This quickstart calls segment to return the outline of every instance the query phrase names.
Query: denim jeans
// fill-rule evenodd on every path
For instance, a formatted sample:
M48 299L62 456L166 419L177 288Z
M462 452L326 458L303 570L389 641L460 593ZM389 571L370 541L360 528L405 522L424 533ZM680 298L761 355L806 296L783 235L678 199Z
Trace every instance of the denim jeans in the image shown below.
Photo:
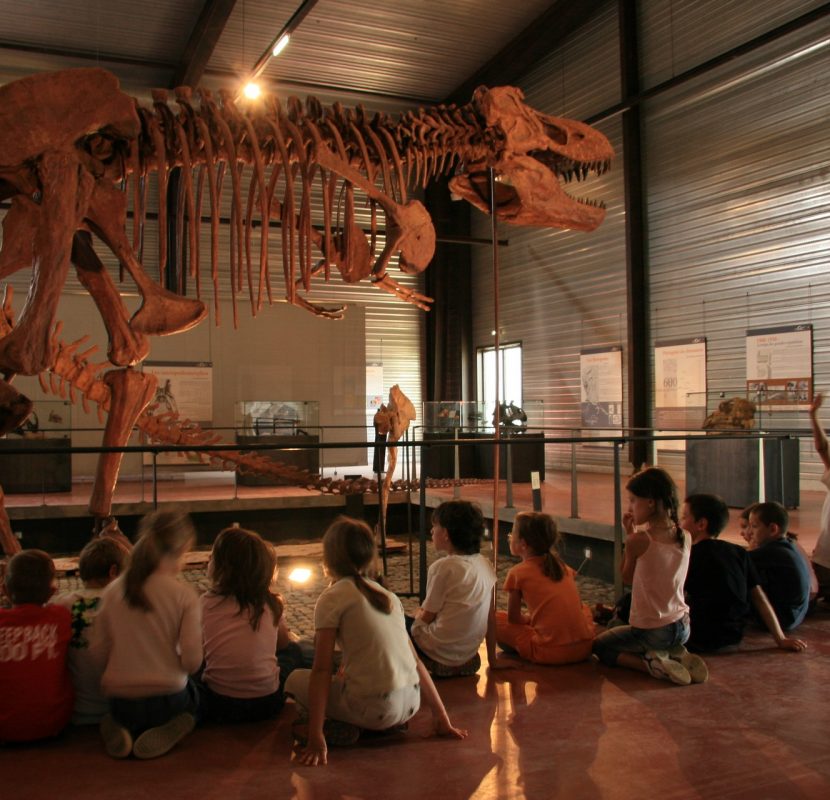
M644 629L626 625L611 628L595 638L593 645L593 653L606 665L615 666L619 654L624 652L642 655L651 650L666 650L684 644L689 639L689 615L684 615L681 619L668 625L652 629Z

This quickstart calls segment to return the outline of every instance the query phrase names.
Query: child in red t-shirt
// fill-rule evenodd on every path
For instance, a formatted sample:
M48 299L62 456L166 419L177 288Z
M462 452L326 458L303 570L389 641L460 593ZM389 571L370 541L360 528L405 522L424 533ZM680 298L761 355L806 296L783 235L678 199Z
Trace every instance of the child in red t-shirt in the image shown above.
M17 554L9 561L5 577L6 592L13 605L12 609L0 609L0 742L24 742L56 736L68 723L72 712L74 696L67 664L67 654L71 633L71 617L66 609L46 604L56 589L54 565L48 554L39 550L26 550Z

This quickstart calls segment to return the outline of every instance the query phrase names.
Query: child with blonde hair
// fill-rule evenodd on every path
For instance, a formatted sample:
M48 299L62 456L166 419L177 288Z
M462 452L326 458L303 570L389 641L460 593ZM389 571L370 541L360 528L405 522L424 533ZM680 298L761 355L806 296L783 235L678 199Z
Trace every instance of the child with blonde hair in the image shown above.
M184 557L195 541L196 531L186 514L173 511L156 511L144 516L139 527L139 536L127 570L105 589L101 610L96 621L99 631L95 644L106 664L101 681L103 691L110 699L110 713L101 721L101 731L107 753L114 758L124 758L131 754L146 760L163 755L194 729L199 706L198 689L189 676L198 670L202 661L202 636L199 598L193 588L178 579Z
M691 547L691 535L681 528L678 519L679 501L675 483L666 471L658 467L648 467L627 482L628 510L622 517L626 535L622 575L623 582L632 586L630 624L614 627L602 633L594 640L593 652L604 664L635 669L679 685L702 682L708 679L708 668L700 657L687 652L684 646L689 637L689 609L684 599L684 584L688 569Z
M314 765L327 763L327 749L329 745L355 743L363 730L384 731L405 723L417 712L422 701L432 710L434 733L463 739L467 733L453 726L429 675L417 656L406 632L402 605L396 596L364 575L375 556L374 538L366 523L341 516L328 529L323 538L323 563L332 584L320 594L314 610L315 640L314 664L311 670L295 670L286 681L285 690L307 715L307 724L302 715L294 729L302 747L298 757L301 764ZM342 654L342 665L336 676L332 674L335 643L339 644Z
M282 597L270 591L276 576L277 560L274 548L256 533L239 527L231 527L221 531L215 540L208 568L212 586L201 598L205 665L202 677L205 718L216 722L238 722L268 719L277 715L284 703L276 651L291 640L284 618Z
M504 590L508 592L508 612L499 611L496 615L497 642L528 660L540 664L566 664L584 660L590 657L594 635L594 627L590 611L581 601L573 570L565 564L558 552L561 537L552 516L539 512L522 512L516 515L509 539L511 553L522 561L510 570L505 579ZM522 612L523 603L529 613Z

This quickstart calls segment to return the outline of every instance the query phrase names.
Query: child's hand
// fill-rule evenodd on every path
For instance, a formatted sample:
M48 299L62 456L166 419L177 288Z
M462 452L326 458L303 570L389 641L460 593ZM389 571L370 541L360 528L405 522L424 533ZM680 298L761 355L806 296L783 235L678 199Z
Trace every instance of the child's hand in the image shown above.
M497 655L495 658L488 660L488 669L491 670L516 669L516 663L511 659Z
M468 730L454 727L447 716L442 717L434 718L432 735L453 738L461 740L468 736Z
M622 517L622 522L625 533L626 536L630 536L634 531L634 524L633 515L629 512L625 512Z
M310 736L307 745L297 753L297 762L308 766L327 765L327 748L324 737L321 735L318 737L314 736Z
M807 643L799 639L789 637L785 637L777 641L777 645L779 648L796 652L802 651L807 649Z
M810 414L814 414L818 412L822 405L823 401L823 396L821 392L814 393L814 395L811 403L809 409Z

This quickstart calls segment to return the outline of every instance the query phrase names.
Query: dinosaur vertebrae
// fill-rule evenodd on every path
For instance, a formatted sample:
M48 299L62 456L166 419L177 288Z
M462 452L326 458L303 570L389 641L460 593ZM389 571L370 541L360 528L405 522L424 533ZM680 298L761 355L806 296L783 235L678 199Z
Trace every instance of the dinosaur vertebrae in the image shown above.
M132 179L134 248L140 252L146 212L146 175L158 172L159 260L161 273L167 265L169 199L174 199L177 240L186 242L176 266L181 286L185 257L198 294L202 291L199 270L199 226L207 196L211 231L211 270L217 319L219 275L218 252L220 212L223 187L230 181L230 251L233 297L247 286L253 314L262 306L264 293L272 302L272 287L267 268L269 219L280 220L285 285L289 301L294 301L295 283L294 262L298 262L303 287L308 291L312 274L323 269L328 280L330 265L340 268L349 283L369 275L369 265L348 263L354 248L349 239L361 235L355 223L354 181L342 180L342 169L356 170L369 186L376 187L391 205L407 203L407 186L421 185L492 148L493 131L484 126L472 106L442 106L407 114L398 120L378 113L370 118L362 107L347 110L339 104L325 110L314 97L305 104L291 97L285 110L274 97L242 111L228 92L220 91L218 103L210 92L201 89L199 106L193 105L190 87L175 90L176 110L169 105L166 91L154 91L154 108L137 107L142 129L137 143L110 137L106 130L89 137L83 147L95 162L103 164L114 180ZM366 197L371 214L369 250L377 251L379 205L386 214L386 204L375 197ZM314 184L318 183L324 218L319 229L311 225ZM252 273L253 229L257 217L261 226L258 276ZM324 254L324 265L313 265L312 244ZM321 149L329 152L329 169L319 166ZM175 193L170 192L171 173L179 169Z

